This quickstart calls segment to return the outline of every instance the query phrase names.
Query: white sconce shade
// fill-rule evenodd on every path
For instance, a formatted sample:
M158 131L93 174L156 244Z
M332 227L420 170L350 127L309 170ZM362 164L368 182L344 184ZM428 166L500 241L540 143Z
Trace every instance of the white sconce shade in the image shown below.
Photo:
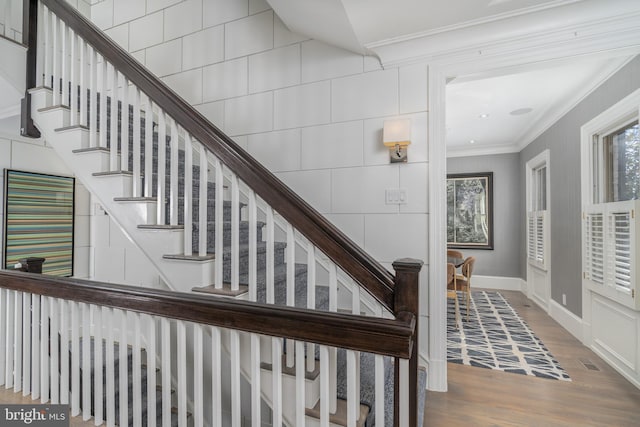
M398 120L388 120L384 121L383 130L383 144L390 148L390 160L392 163L399 162L407 162L407 153L406 148L411 142L411 119L400 119Z

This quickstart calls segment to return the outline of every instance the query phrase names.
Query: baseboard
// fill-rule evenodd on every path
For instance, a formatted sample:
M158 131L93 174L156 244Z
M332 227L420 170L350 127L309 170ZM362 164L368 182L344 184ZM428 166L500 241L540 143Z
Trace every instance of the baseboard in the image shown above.
M549 310L549 315L561 325L565 329L581 342L583 342L583 323L581 318L577 316L551 298Z
M472 287L502 290L523 291L523 279L515 277L491 276L473 275L472 280ZM526 281L524 287L526 290Z
M441 392L447 392L447 360L432 361L426 360L421 354L420 358L419 365L427 367L427 390Z

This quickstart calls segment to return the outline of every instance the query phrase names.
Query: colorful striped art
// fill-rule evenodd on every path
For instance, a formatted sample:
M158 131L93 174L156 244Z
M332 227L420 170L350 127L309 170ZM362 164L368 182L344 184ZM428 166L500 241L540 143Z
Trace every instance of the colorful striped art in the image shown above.
M48 175L5 169L5 189L4 264L5 268L12 268L21 259L29 257L44 257L43 274L62 276L73 276L74 203L75 178Z

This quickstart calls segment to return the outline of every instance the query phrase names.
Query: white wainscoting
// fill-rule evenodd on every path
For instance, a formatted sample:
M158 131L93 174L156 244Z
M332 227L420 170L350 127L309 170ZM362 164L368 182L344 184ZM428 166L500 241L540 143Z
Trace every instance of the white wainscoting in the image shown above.
M583 324L582 319L551 298L549 315L576 338L583 343Z
M520 291L526 293L526 281L520 278L514 277L492 276L472 275L472 288L481 288L501 290L505 290Z

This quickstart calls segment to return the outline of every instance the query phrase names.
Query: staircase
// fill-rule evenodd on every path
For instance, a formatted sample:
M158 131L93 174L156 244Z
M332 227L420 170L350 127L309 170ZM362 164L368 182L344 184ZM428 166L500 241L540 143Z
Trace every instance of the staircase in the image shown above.
M131 240L149 257L168 291L202 294L204 301L212 296L282 307L269 315L295 308L316 312L352 313L354 321L369 315L371 325L397 317L411 301L394 296L394 278L284 186L224 135L121 51L107 61L104 49L119 50L69 7L59 0L43 0L40 5L37 73L41 86L30 89L31 116L40 133ZM172 327L163 318L141 318L149 325L141 328L139 315L133 328L122 316L119 342L114 342L110 322L118 315L102 308L92 334L80 337L82 351L69 354L83 360L81 376L92 388L82 387L84 400L99 401L102 388L117 390L116 404L81 406L85 417L95 416L97 424L105 419L133 426L164 415L164 425L203 425L203 414L187 417L187 407L199 408L204 403L200 376L212 377L226 363L231 371L231 381L218 386L218 393L229 394L232 425L240 424L240 413L258 414L267 412L272 425L393 425L394 411L400 411L400 425L412 424L411 415L402 418L414 397L400 394L402 401L394 403L395 377L412 374L391 358L360 351L355 347L338 348L312 344L313 340L288 340L236 331L231 317L221 330L178 322ZM203 340L220 359L202 368ZM426 375L418 371L417 399L422 414ZM251 389L250 406L242 401L246 389ZM179 415L175 416L167 409L177 401ZM187 369L194 374L188 385L185 379ZM157 377L162 384L160 390L154 393ZM193 367L185 358L187 354L195 360ZM119 414L122 407L135 409ZM155 393L152 404L145 403Z

